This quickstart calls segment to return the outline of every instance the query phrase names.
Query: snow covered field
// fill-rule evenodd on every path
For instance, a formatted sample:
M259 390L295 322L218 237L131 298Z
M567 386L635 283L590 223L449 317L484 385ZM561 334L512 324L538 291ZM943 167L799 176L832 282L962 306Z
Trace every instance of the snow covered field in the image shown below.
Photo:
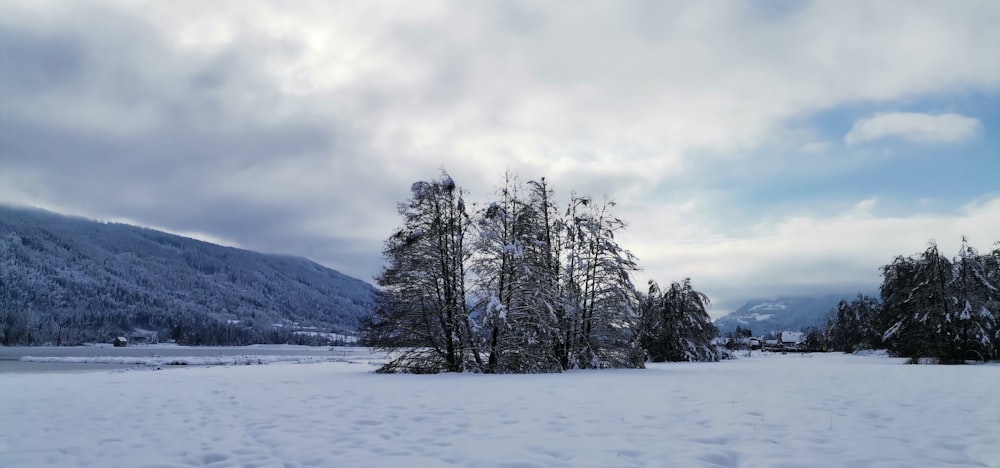
M287 466L412 467L433 466L526 467L630 467L885 467L1000 466L1000 365L909 366L894 358L829 355L770 355L713 364L661 364L645 370L580 371L554 375L375 375L371 363L354 362L189 368L82 373L0 373L0 465L8 467L67 466Z

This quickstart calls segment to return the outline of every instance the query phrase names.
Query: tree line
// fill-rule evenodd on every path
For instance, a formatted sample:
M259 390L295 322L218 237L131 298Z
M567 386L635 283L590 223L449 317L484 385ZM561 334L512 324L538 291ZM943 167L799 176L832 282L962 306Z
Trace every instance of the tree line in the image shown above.
M963 237L958 255L950 259L940 252L935 242L931 241L923 253L908 257L898 256L881 268L883 281L880 288L881 301L862 294L852 301L841 301L828 323L826 334L831 349L849 352L859 349L886 349L899 356L913 358L916 362L921 358L932 358L944 363L958 363L970 360L1000 360L1000 243L989 253L981 254Z
M438 179L413 183L409 200L397 206L403 224L384 242L385 265L376 280L381 289L372 315L362 321L362 342L391 351L391 359L380 371L425 373L444 372L525 373L554 372L577 368L642 367L645 360L717 360L720 354L710 342L717 333L706 311L709 301L686 280L663 290L653 281L646 294L635 290L630 274L637 270L637 257L619 244L615 236L627 227L613 212L615 202L572 193L567 204L558 206L554 191L544 178L523 183L509 172L489 203L470 205L465 201L468 194L444 171Z

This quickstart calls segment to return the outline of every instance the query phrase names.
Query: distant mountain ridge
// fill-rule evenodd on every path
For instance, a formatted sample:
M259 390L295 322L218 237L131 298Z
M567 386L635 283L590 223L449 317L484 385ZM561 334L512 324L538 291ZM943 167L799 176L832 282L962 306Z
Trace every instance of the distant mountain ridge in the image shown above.
M823 328L830 314L842 299L850 300L856 294L828 294L819 296L805 296L783 297L775 299L759 299L749 301L738 309L725 316L716 319L714 323L723 335L734 330L739 326L750 329L756 337L783 331L799 331L808 327Z
M0 206L0 306L27 311L25 332L20 341L29 339L35 343L107 340L109 336L136 336L198 344L246 344L252 342L289 342L328 333L352 334L357 328L359 319L372 311L375 289L369 284L299 257L263 254L204 242L150 229L123 224L98 222L34 209Z

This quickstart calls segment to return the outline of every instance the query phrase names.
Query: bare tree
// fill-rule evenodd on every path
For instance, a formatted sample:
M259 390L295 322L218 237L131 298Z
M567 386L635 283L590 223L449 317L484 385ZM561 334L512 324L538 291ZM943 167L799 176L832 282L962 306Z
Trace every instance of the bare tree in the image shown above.
M615 239L615 234L624 229L626 223L611 214L611 209L616 205L611 200L597 206L590 197L573 195L566 213L562 287L565 314L561 325L566 344L566 354L562 358L564 368L641 367L644 360L638 341L638 327L639 315L635 290L630 278L630 272L637 269L636 259L632 253L622 248Z

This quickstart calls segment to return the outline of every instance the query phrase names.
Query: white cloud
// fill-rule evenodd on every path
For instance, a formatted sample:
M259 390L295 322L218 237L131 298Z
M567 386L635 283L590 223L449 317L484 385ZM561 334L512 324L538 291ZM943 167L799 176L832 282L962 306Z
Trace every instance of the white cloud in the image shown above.
M582 171L594 178L611 170L652 184L683 175L685 166L712 162L693 160L690 153L705 150L714 154L743 154L773 140L790 119L847 102L897 99L929 91L986 88L1000 84L1000 65L992 57L1000 37L993 25L1000 12L988 3L926 4L819 1L798 5L784 14L765 14L752 9L752 4L585 2L570 10L559 4L483 3L467 8L449 8L447 3L422 2L373 7L350 4L304 3L292 9L273 2L198 5L112 3L110 7L135 17L134 29L147 28L161 37L168 54L144 52L114 37L115 28L99 31L97 14L78 20L48 12L46 22L71 30L80 29L110 62L123 53L150 87L168 94L201 68L223 59L244 67L217 88L215 103L232 118L267 122L288 115L347 116L364 127L379 164L398 167L405 155L405 173L414 174L443 165L454 170L476 160L471 185L486 183L507 167L576 180ZM106 100L100 93L64 96L69 108L89 109ZM635 186L624 179L601 189L614 192ZM119 118L97 115L102 120L132 121L124 107ZM597 158L589 164L578 164L580 155ZM822 144L804 150L823 151Z
M639 242L636 252L660 282L689 274L710 293L735 298L734 284L755 292L769 280L820 284L819 278L873 273L848 256L814 254L846 241L866 243L840 228L846 223L878 222L866 202L834 221L811 218L788 219L751 237L729 237L753 229L717 214L712 192L722 191L716 168L750 172L768 167L767 176L833 173L859 161L838 154L830 136L798 126L815 113L848 104L895 101L956 92L994 93L999 85L1000 6L993 0L941 2L827 0L789 3L788 11L758 11L755 2L576 2L572 5L515 1L457 4L446 2L277 2L0 1L0 16L6 73L1 74L3 141L0 156L0 201L28 203L96 217L121 217L176 230L201 232L263 251L290 251L305 245L332 245L323 261L366 279L378 269L380 237L396 223L394 208L414 179L434 177L442 165L481 200L508 167L524 178L547 176L557 191L615 195ZM790 163L782 157L732 164L776 142L812 155ZM961 115L927 131L940 141L961 138ZM883 122L850 139L913 135ZM675 206L661 194L686 184L689 190ZM933 223L907 225L923 243ZM831 265L819 275L808 271L813 258ZM831 244L796 240L789 229ZM874 252L876 265L899 250ZM800 272L784 261L802 253ZM357 264L340 264L351 255Z
M684 237L689 232L696 232L689 218L682 231L678 231L680 238L633 231L628 234L628 244L640 259L643 270L638 276L664 282L678 280L690 275L695 287L708 294L717 306L712 312L715 317L729 312L749 298L765 298L799 292L874 291L881 282L879 267L888 263L897 255L907 256L923 251L929 240L935 239L943 253L950 256L957 253L962 234L968 236L973 245L985 252L993 248L1000 239L1000 197L966 205L955 214L921 214L905 217L878 216L872 213L877 203L873 200L863 200L832 217L795 216L757 225L752 234L737 238Z
M920 143L946 143L957 142L973 138L981 131L982 126L977 119L951 113L941 114L932 114L905 112L896 113L880 113L856 121L853 127L844 137L844 141L849 145L891 137L900 138Z
M817 141L802 145L799 149L800 152L811 154L825 153L833 146L832 142L828 141Z

